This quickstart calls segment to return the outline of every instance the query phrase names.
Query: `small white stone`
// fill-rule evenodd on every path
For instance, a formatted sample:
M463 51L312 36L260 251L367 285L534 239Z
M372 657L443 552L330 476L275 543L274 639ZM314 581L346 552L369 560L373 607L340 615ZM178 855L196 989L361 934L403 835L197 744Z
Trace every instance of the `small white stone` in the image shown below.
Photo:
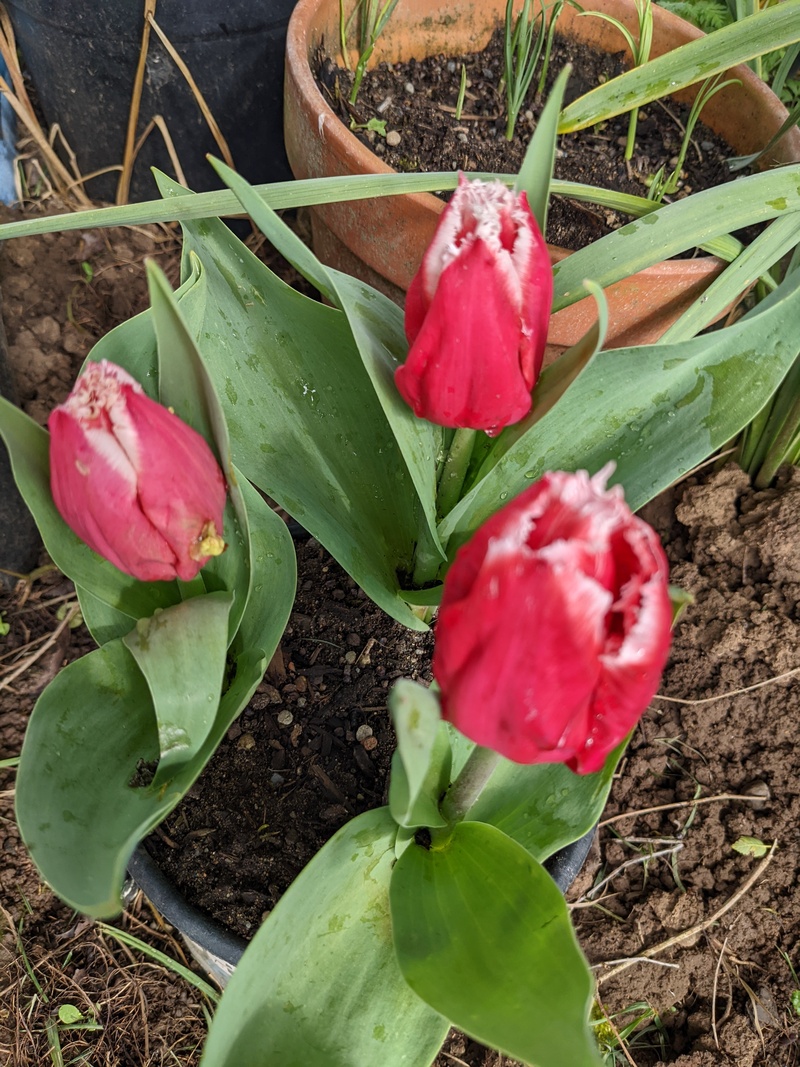
M285 726L290 725L293 721L293 713L286 708L278 713L277 718L278 723Z
M362 742L373 735L373 728L367 724L363 724L358 727L355 736L357 741Z
M404 84L404 89L407 94L412 95L414 94L415 90L414 86L410 81Z
M386 144L390 147L396 147L401 142L401 136L399 132L395 130L390 130L386 136Z

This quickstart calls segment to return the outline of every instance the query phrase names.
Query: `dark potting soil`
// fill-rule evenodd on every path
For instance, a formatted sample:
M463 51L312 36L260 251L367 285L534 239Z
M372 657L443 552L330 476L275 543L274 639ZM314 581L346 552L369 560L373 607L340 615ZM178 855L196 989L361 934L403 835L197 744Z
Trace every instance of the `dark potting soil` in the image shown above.
M372 119L385 121L387 136L359 128L352 131L381 159L398 171L447 171L517 173L548 91L566 62L574 64L564 102L568 103L626 69L622 52L613 56L556 35L544 94L537 98L535 78L521 111L513 141L506 140L506 100L501 88L503 65L502 29L497 29L483 52L380 65L365 74L355 106L347 102L354 74L336 66L321 52L316 73L322 93L344 122L365 125ZM634 156L629 163L623 158L629 118L621 115L597 127L559 137L555 176L559 178L646 197L651 177L663 164L668 175L677 161L689 108L672 100L653 103L640 110ZM572 249L583 247L628 221L628 217L598 206L553 196L550 203L546 238L553 244ZM732 180L725 160L735 154L716 133L698 122L687 154L679 190L670 200ZM462 65L466 67L468 87L460 120L455 119Z
M377 608L314 539L298 544L298 594L287 629L263 683L188 796L151 837L147 846L187 899L245 938L250 936L289 885L329 837L353 816L385 803L389 769L395 742L387 707L388 690L399 676L430 680L431 634L409 631Z

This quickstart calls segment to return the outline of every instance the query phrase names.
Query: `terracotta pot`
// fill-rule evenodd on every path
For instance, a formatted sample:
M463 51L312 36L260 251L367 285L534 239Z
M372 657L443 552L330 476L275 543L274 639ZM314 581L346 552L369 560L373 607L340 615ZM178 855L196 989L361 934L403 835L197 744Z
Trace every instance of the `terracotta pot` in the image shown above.
M312 228L315 251L325 263L364 279L400 303L434 231L443 202L427 192L326 205L312 209ZM320 45L333 54L338 42L339 0L298 0L288 31L284 114L287 153L295 178L393 172L359 141L336 116L318 90L309 64ZM723 269L722 261L707 255L691 260L674 260L655 265L606 289L611 322L606 347L655 342ZM451 54L481 50L504 15L506 0L404 0L396 8L373 53L372 62L396 62L440 53ZM759 151L788 115L774 93L745 66L736 66L726 75L742 81L716 94L703 110L702 121L717 132L739 155ZM550 360L581 337L595 319L595 304L587 298L551 317L548 353ZM568 5L559 16L559 29L572 38L614 53L622 50L622 34L603 19L581 17ZM699 29L654 5L653 58L701 35ZM633 0L582 0L582 8L611 13L635 34L637 23ZM800 160L800 132L795 126L771 153L770 164ZM675 95L678 100L691 102L697 90L697 85ZM570 252L550 246L554 263Z

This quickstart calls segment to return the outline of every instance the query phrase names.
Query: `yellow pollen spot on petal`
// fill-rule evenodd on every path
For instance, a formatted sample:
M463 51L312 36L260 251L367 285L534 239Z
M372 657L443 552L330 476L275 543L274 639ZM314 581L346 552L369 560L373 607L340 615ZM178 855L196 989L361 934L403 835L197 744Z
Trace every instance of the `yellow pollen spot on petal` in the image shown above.
M213 521L209 521L204 526L199 537L189 550L189 557L196 561L208 557L221 555L225 550L227 546L223 538L217 534L215 525Z

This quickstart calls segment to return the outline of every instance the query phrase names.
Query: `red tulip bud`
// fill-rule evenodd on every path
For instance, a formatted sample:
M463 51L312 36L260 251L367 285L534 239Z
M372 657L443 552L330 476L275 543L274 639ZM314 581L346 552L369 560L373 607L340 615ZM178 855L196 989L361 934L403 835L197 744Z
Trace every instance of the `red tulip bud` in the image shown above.
M405 309L405 331L411 347L406 362L396 371L396 386L416 414L442 426L481 429L492 435L523 418L531 408L531 392L541 370L553 293L552 270L547 248L523 193L516 193L497 182L467 181L462 174L457 190L441 216L432 242L409 289Z
M88 365L65 402L52 412L49 420L51 487L56 506L67 524L93 549L124 572L145 581L193 578L211 556L219 555L226 547L221 536L226 489L222 472L206 441L172 412L146 396L138 382L117 365L104 361Z
M654 530L628 510L620 487L604 488L611 467L590 478L586 472L548 474L487 521L458 553L446 577L437 626L433 670L441 689L444 716L470 739L518 763L563 762L580 774L600 770L608 753L628 734L656 692L670 644L671 617L667 560Z

